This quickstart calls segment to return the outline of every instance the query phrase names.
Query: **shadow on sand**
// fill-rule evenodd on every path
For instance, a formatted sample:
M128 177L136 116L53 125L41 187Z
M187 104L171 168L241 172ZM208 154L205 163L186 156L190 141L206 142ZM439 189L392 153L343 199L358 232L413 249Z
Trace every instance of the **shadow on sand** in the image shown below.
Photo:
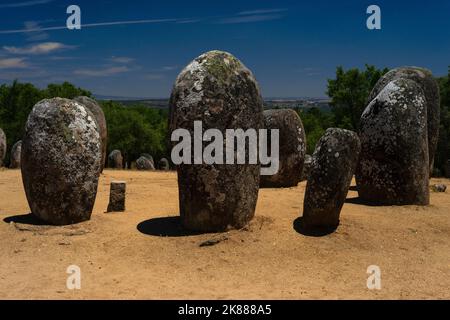
M31 213L27 214L25 214L12 216L4 218L3 221L6 223L11 223L11 222L28 225L33 225L37 226L44 225L49 225L49 224L39 219Z
M149 219L142 222L137 225L137 230L143 234L161 237L178 237L198 235L204 233L188 231L182 227L180 217L178 216L174 216L172 217L162 217Z
M322 237L330 234L334 232L337 228L337 225L336 227L328 228L316 228L314 229L308 228L304 225L303 221L303 217L300 217L293 221L293 227L296 232L303 235L311 237Z

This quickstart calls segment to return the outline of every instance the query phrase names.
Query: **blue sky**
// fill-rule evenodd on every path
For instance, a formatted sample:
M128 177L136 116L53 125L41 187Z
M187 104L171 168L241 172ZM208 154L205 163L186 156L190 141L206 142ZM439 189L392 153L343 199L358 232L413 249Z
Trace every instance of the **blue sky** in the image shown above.
M333 77L337 65L347 68L362 67L367 63L382 67L413 65L428 67L436 75L445 75L450 61L450 0L416 1L324 1L267 1L263 0L217 1L155 1L133 0L123 1L99 0L93 1L71 0L0 0L0 84L16 80L32 82L41 88L51 82L68 81L101 95L136 97L168 97L175 79L180 70L195 57L208 50L217 49L231 52L253 71L265 97L297 97L301 96L320 97L325 96L327 78ZM366 8L372 4L380 5L382 15L382 30L371 31L366 28ZM68 15L65 9L72 4L80 5L82 22L82 30L68 30L64 28ZM143 22L130 24L130 20Z

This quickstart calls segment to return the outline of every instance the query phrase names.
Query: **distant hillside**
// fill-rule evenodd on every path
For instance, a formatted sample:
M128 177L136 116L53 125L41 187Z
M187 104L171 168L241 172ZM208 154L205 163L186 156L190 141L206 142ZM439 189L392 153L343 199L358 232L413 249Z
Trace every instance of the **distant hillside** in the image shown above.
M329 107L330 100L327 98L315 98L304 97L300 98L268 98L264 99L264 106L266 109L283 108L299 108L306 109L315 107L323 111L330 111L330 105ZM122 103L124 105L135 105L137 104L146 106L150 108L163 109L168 108L168 99L160 98L162 99L140 98L119 97L109 96L93 95L99 100L111 100Z

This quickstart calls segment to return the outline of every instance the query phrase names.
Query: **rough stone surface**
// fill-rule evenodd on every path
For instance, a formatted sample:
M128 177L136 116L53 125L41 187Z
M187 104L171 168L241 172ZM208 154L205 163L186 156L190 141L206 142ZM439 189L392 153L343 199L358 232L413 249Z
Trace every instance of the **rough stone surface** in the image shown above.
M360 128L360 136L362 148L360 160L356 174L359 196L364 200L380 205L427 205L429 201L429 162L427 130L427 104L423 91L417 82L407 79L398 79L389 83L366 108L361 117Z
M100 105L94 100L88 97L84 96L75 97L74 100L81 103L87 107L91 111L94 116L97 123L101 140L102 146L102 157L101 172L103 171L105 164L106 160L107 146L107 136L108 138L107 129L107 125L104 113Z
M311 155L306 154L305 157L305 159L303 167L301 181L303 181L307 180L310 172L311 171L312 157Z
M30 208L33 214L46 222L57 225L63 225L76 223L90 219L93 206L95 201L101 162L101 142L96 122L93 115L84 105L68 99L55 98L43 100L36 104L30 114L27 121L22 146L21 168L24 187Z
M1 168L4 164L5 157L6 155L7 145L6 136L3 130L0 127L0 166Z
M432 191L435 192L445 192L447 188L448 187L444 184L435 184L431 186Z
M281 109L279 110L268 110L264 111L264 128L269 130L274 129L279 129L279 171L274 175L262 175L260 178L260 187L268 188L287 187L292 187L297 185L301 180L302 173L306 150L306 137L302 122L297 112L291 109Z
M109 168L118 169L122 169L123 167L123 157L120 151L121 150L114 150L109 154L108 159L108 166Z
M220 130L225 138L225 130L239 128L245 130L251 128L257 130L263 128L263 103L257 83L251 72L237 59L229 53L213 51L200 56L190 63L178 76L171 96L169 128L172 131L178 128L186 128L193 135L194 120L201 120L204 131L211 128ZM221 231L232 228L240 228L246 225L254 216L259 188L260 170L260 164L202 164L194 165L182 164L177 167L181 221L185 228L193 230L206 231Z
M126 186L126 182L122 181L113 181L110 185L110 197L107 212L121 212L125 211L125 204Z
M150 154L146 153L144 153L140 155L142 156L140 157L144 157L150 160L154 168L156 168L155 163L153 158Z
M142 156L136 160L136 169L141 170L155 170L154 166L151 160L150 160L146 157Z
M348 192L350 185L358 160L361 146L359 139L356 133L348 130L333 128L328 128L324 135L319 141L315 150L308 179L304 201L303 222L304 227L308 229L334 228L338 226L340 213Z
M375 86L370 94L368 103L375 99L387 84L396 79L407 79L415 81L422 89L426 99L427 119L427 124L429 156L430 174L433 172L434 159L437 147L439 136L440 114L440 99L439 86L437 82L430 71L426 69L417 67L400 67L392 70L382 77Z
M165 158L163 158L159 160L158 166L159 170L167 171L170 170L170 166L169 161Z
M21 157L22 141L17 141L13 146L11 152L10 163L10 167L11 169L15 169L20 168L21 164Z

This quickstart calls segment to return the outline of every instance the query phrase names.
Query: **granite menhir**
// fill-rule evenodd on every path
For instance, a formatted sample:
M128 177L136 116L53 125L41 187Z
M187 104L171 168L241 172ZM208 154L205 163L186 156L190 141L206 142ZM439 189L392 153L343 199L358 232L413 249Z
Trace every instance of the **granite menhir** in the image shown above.
M30 208L33 214L39 218L51 224L62 225L77 223L90 219L96 196L101 164L101 142L96 120L91 112L83 105L72 100L57 98L39 101L34 107L27 120L22 146L21 168L24 187Z
M218 51L211 51L200 56L191 62L178 76L170 100L170 108L169 127L171 132L179 128L183 128L189 131L193 137L194 121L202 121L203 130L216 129L222 133L225 145L226 129L253 129L257 131L263 128L263 102L258 85L253 75L239 60L229 53ZM260 164L246 164L182 164L177 166L179 191L179 203L182 225L187 229L205 232L222 231L233 228L240 228L246 225L254 216L259 188L260 176ZM204 142L203 147L209 144Z

